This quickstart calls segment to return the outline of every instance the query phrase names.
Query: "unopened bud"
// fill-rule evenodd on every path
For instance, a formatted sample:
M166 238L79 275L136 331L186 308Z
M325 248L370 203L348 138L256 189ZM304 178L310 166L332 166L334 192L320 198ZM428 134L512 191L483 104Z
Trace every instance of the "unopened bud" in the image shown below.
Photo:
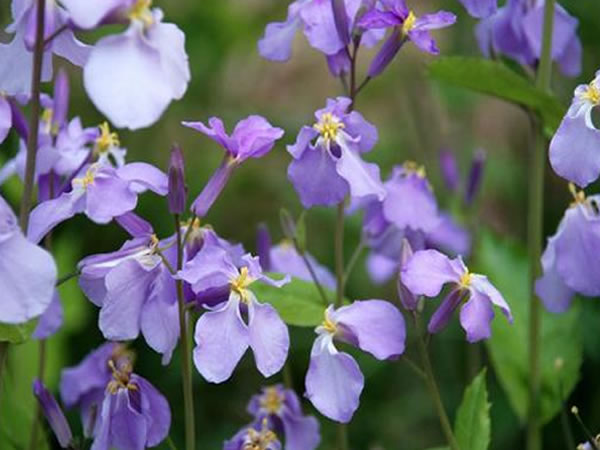
M168 195L168 201L169 211L173 214L180 214L184 213L187 196L187 189L185 183L185 173L183 153L178 145L174 145L172 148L168 173L168 186L169 190Z

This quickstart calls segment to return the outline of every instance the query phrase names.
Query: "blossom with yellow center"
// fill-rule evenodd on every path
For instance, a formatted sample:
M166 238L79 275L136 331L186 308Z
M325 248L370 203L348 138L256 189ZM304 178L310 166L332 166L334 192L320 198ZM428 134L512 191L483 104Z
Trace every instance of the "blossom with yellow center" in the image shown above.
M243 446L241 450L265 450L270 446L268 445L278 440L275 433L267 428L267 421L268 420L264 419L262 425L262 430L259 432L253 428L249 428L247 432L247 436L246 441Z
M276 387L267 387L263 395L260 399L260 406L270 414L276 414L280 411L283 404L283 396L279 392Z
M84 176L73 179L72 184L76 187L85 189L94 182L97 169L99 168L94 164L88 168Z
M120 146L120 141L117 132L111 132L110 127L106 121L99 126L101 134L96 140L95 143L94 152L97 154L102 154L107 152L112 148Z
M140 21L147 27L151 26L155 22L151 10L152 0L137 0L130 10L128 16L132 20L136 20Z
M337 325L333 322L329 316L329 312L326 308L324 316L324 320L321 325L325 331L332 335L336 334L338 330Z
M591 82L587 87L580 95L582 99L588 101L594 105L600 105L600 89L596 86L594 82Z
M323 113L318 123L313 125L314 129L318 131L323 139L326 141L335 140L338 134L339 130L345 128L345 124L337 117L331 113Z
M409 14L404 21L402 25L401 30L402 35L406 35L414 28L417 18L413 11L410 11Z
M426 173L424 165L420 165L413 161L406 161L403 165L403 169L408 173L414 174L420 177L420 178L424 178L426 177Z
M118 368L112 359L108 361L108 365L112 372L113 380L110 381L107 387L108 391L113 395L117 393L119 389L138 390L138 385L131 381L130 377L133 370L131 363L129 362L121 363Z
M460 287L464 289L468 289L470 286L472 278L472 274L468 271L465 271L461 277L459 281L459 283Z
M249 292L247 288L251 284L255 281L249 274L248 267L242 267L239 276L231 281L230 284L231 290L236 293L240 296L241 301L247 304L249 301Z

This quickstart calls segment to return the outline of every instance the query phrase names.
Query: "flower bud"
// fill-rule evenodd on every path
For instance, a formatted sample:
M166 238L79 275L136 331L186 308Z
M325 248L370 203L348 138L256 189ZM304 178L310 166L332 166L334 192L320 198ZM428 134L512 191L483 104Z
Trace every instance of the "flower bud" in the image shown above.
M69 91L70 93L69 80L66 71L61 68L57 74L54 83L54 100L52 120L52 124L57 130L65 124L67 120L69 101Z
M173 214L182 214L185 209L185 207L187 196L187 189L185 183L185 178L184 159L181 149L177 144L172 147L168 175L168 201L169 211Z
M470 205L473 201L480 189L486 157L485 151L481 150L477 150L473 158L466 189L465 196L465 204Z
M261 223L258 228L257 237L257 252L259 260L261 266L264 271L269 271L271 267L270 254L272 243L268 228L264 223Z
M440 164L441 171L442 177L448 189L455 192L458 187L460 180L460 176L458 168L456 159L454 153L449 149L442 149L439 154Z
M460 305L464 292L460 290L454 290L448 294L439 307L434 313L429 321L428 328L429 333L434 334L439 332L447 326L456 308Z
M371 79L381 74L393 59L404 44L405 40L402 36L401 31L396 29L385 42L381 47L378 53L376 54L371 63L368 70L368 75Z
M119 216L115 217L116 222L126 231L133 237L143 237L152 235L154 232L152 225L144 219L133 212L129 212Z
M345 0L331 0L331 4L333 12L333 16L338 36L345 47L350 43L350 37L348 20L348 16L346 10Z
M23 140L27 141L28 137L28 126L27 121L21 110L19 108L14 100L10 100L9 103L11 108L11 112L12 126Z
M236 165L231 163L229 158L226 156L221 164L213 174L208 182L193 203L191 208L197 217L203 218L214 203L224 188L235 166Z
M71 430L62 410L61 409L56 400L40 380L36 379L33 384L33 392L38 401L45 416L61 447L62 448L69 448L71 442L73 438Z

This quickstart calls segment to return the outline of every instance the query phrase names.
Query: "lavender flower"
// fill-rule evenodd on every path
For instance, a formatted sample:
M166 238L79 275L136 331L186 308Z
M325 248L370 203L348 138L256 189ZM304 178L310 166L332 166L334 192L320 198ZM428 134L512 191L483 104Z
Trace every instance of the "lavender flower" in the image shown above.
M242 266L238 269L228 252L217 246L207 245L192 259L186 263L177 276L190 284L193 291L197 294L209 290L219 290L225 288L228 292L228 299L202 315L196 324L195 337L197 346L194 351L194 361L199 372L210 382L219 383L228 379L248 347L252 349L258 370L265 376L270 376L278 372L286 361L289 345L289 334L286 326L272 305L260 303L249 288L254 281L261 281L279 287L288 282L288 278L278 281L272 280L264 275L256 257L245 255L242 259ZM247 322L243 320L242 313L247 311Z
M463 5L470 15L476 18L485 18L490 16L496 12L498 8L498 0L459 0Z
M57 275L56 265L50 253L27 240L19 228L16 216L4 199L0 195L0 286L2 293L2 300L0 300L0 323L19 324L39 316L49 307L53 297Z
M46 339L57 332L63 324L64 314L62 304L57 290L55 290L51 302L41 316L32 335L33 339Z
M291 55L293 38L301 27L311 46L325 54L329 58L342 57L350 38L355 32L359 33L355 24L363 9L363 0L337 0L336 15L331 0L296 0L289 5L287 19L283 22L275 22L267 25L264 35L258 43L258 49L261 56L272 61L288 61ZM360 43L368 47L375 45L383 36L383 32L378 29L360 34ZM346 17L341 16L345 13Z
M274 127L262 116L252 115L238 122L231 136L226 133L224 125L221 119L214 117L210 118L207 126L201 122L182 122L183 125L196 130L206 135L215 141L225 150L226 154L223 161L192 205L192 210L199 217L204 217L225 186L233 170L248 158L260 158L267 154L273 147L276 141L282 137L284 133L282 129Z
M33 384L33 392L37 399L41 407L45 417L59 443L62 448L70 448L70 445L73 438L71 430L62 410L53 395L51 394L40 380L36 379Z
M83 4L77 0L64 0L64 5L71 15L71 19L79 28L92 29L104 23L127 22L130 26L122 33L104 37L97 41L84 68L84 85L89 96L98 109L118 127L137 129L149 126L157 121L172 100L180 99L186 91L190 76L188 58L185 49L185 37L182 31L174 25L162 22L163 14L159 8L151 9L152 0L120 0L87 2Z
M32 51L34 46L37 21L37 2L33 0L12 0L12 13L13 23L7 27L6 31L14 34L13 40L8 44L0 44L0 59L3 63L0 67L0 90L9 95L30 95L33 66L33 60ZM52 77L52 58L53 54L63 57L76 66L83 66L88 58L91 47L87 46L76 39L71 29L66 29L54 37L45 47L43 59L41 81L49 81ZM43 38L47 39L64 26L68 25L69 17L65 10L54 1L47 1L44 13L45 18Z
M498 9L496 13L483 20L477 25L476 34L482 53L488 57L492 54L503 54L524 65L534 66L540 57L542 45L542 32L544 9L544 0L537 0L533 2L526 0L508 0L504 6ZM555 4L554 25L552 43L552 58L559 66L564 75L573 77L578 75L581 70L582 47L576 33L578 20L572 16L560 5Z
M8 134L12 126L12 112L10 104L8 100L5 95L0 94L0 144L4 141Z
M383 29L392 28L392 33L373 60L368 71L368 77L374 77L380 74L392 60L406 41L410 40L421 50L433 54L438 54L439 50L429 31L453 25L456 20L456 15L445 11L441 11L417 17L412 10L408 9L404 0L380 0L383 10L375 4L358 20L358 26L364 29Z
M309 367L306 377L306 396L321 413L333 420L345 423L349 422L359 405L359 400L364 384L364 377L357 363L349 354L338 351L334 344L334 338L350 344L370 353L380 360L397 357L403 353L405 340L405 326L403 317L393 305L381 300L367 300L365 301L356 301L350 305L341 307L336 310L331 305L325 312L325 321L315 330L318 335L312 347Z
M549 239L545 250L542 256L543 275L536 283L536 293L542 300L549 311L557 313L564 312L569 306L576 292L586 296L593 297L600 295L600 283L596 274L596 269L600 260L600 211L599 207L600 196L596 195L585 198L584 192L576 192L574 186L570 186L576 199L571 206L567 209L555 235Z
M166 195L168 191L168 185L167 176L157 168L145 163L131 163L116 169L106 164L95 163L82 169L79 176L72 180L72 191L62 194L58 197L41 203L32 211L28 231L28 236L32 241L37 242L56 225L78 213L83 213L94 222L101 224L109 223L114 217L119 216L133 210L137 203L137 196L147 188L160 195Z
M424 295L428 297L436 297L441 291L444 284L451 283L453 288L430 320L428 327L429 333L438 333L447 325L454 311L465 298L469 298L460 310L460 321L467 334L467 340L472 343L490 337L491 333L490 323L494 316L493 305L498 306L506 317L512 323L513 318L509 307L498 290L491 284L485 276L469 272L460 256L455 259L451 259L436 250L425 250L416 252L403 269L401 273L402 283L416 295Z
M141 331L149 346L163 355L163 364L168 364L179 337L179 326L175 284L171 274L156 251L158 247L162 247L164 256L172 266L176 261L176 248L173 244L173 237L161 242L153 234L138 237L126 242L118 251L106 254L94 255L84 258L78 265L81 272L79 283L86 296L96 305L100 307L99 326L105 338L113 340L124 340L135 339Z
M600 160L597 149L600 144L600 131L594 125L592 121L592 110L600 104L600 71L598 71L595 78L587 85L579 85L575 90L571 105L550 143L549 157L552 167L557 174L583 188L597 179L600 174Z
M225 442L224 445L223 450L281 450L281 444L277 436L268 426L268 422L265 420L257 426L253 425L244 428L239 432L230 440Z
M348 112L352 101L344 97L327 100L326 107L315 112L317 122L311 127L303 126L294 145L288 145L287 150L294 158L288 169L288 177L296 189L305 208L309 208L316 205L331 205L341 202L349 192L352 197L364 197L373 195L382 200L386 193L380 181L378 165L363 161L360 154L371 150L377 141L378 137L376 128L364 119L362 115L355 111ZM315 144L310 143L316 138Z
M284 388L281 384L263 388L262 393L252 397L248 406L248 412L254 416L256 425L262 423L266 420L270 429L274 430L278 435L283 435L285 444L284 450L315 450L320 443L319 422L312 416L303 416L299 398L293 390Z

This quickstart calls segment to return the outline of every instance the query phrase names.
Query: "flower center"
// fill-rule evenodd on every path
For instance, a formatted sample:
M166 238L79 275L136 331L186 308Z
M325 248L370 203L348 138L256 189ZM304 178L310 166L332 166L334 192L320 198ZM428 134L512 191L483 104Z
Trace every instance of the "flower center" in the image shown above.
M345 124L337 117L331 113L324 113L321 117L318 123L313 125L314 129L318 131L323 139L326 141L335 140L340 129L345 128Z
M53 123L54 112L52 108L45 108L42 113L41 120L45 127L46 134L57 135L58 133L58 124Z
M336 334L338 330L338 328L336 324L329 316L329 312L326 308L324 316L324 319L321 325L324 330L328 333L332 335Z
M138 390L138 385L131 381L130 377L133 369L131 363L128 361L124 362L120 362L118 368L113 359L109 359L108 365L112 372L113 380L110 381L107 387L108 391L112 394L116 394L121 389Z
M239 275L236 279L231 280L230 285L231 290L237 293L240 297L242 301L247 304L249 303L249 292L247 287L255 281L249 274L247 267L242 267Z
M152 0L137 0L130 10L128 16L132 20L136 20L141 21L147 28L153 24L154 20L152 13L150 9L152 4Z
M270 387L265 390L264 395L260 399L260 406L270 414L275 414L279 413L283 403L283 397L275 387Z
M420 165L413 161L405 161L402 167L407 174L414 174L421 178L425 178L426 177L426 173L424 165Z
M112 148L120 146L120 141L117 132L111 132L108 123L104 122L99 126L101 134L95 141L95 146L94 150L96 154L102 154L107 152Z
M406 35L414 28L417 18L413 11L410 11L408 15L404 21L401 28L401 34Z
M466 289L470 287L471 282L472 278L472 274L469 271L465 271L461 277L459 281L459 284L461 288Z
M576 187L573 183L569 183L568 187L570 192L572 195L574 200L571 204L571 206L576 206L576 205L585 203L586 198L585 194L583 190L577 191Z
M594 105L599 105L600 103L600 89L598 89L594 83L595 82L591 82L587 87L585 91L581 94L581 98L584 100L588 101Z
M265 417L262 424L262 429L260 432L252 428L248 429L246 438L242 448L242 450L266 450L270 443L277 441L277 437L273 431L267 429L267 420Z
M97 169L98 168L96 164L92 164L87 170L84 176L78 178L74 178L72 182L75 187L79 187L85 189L94 182Z

